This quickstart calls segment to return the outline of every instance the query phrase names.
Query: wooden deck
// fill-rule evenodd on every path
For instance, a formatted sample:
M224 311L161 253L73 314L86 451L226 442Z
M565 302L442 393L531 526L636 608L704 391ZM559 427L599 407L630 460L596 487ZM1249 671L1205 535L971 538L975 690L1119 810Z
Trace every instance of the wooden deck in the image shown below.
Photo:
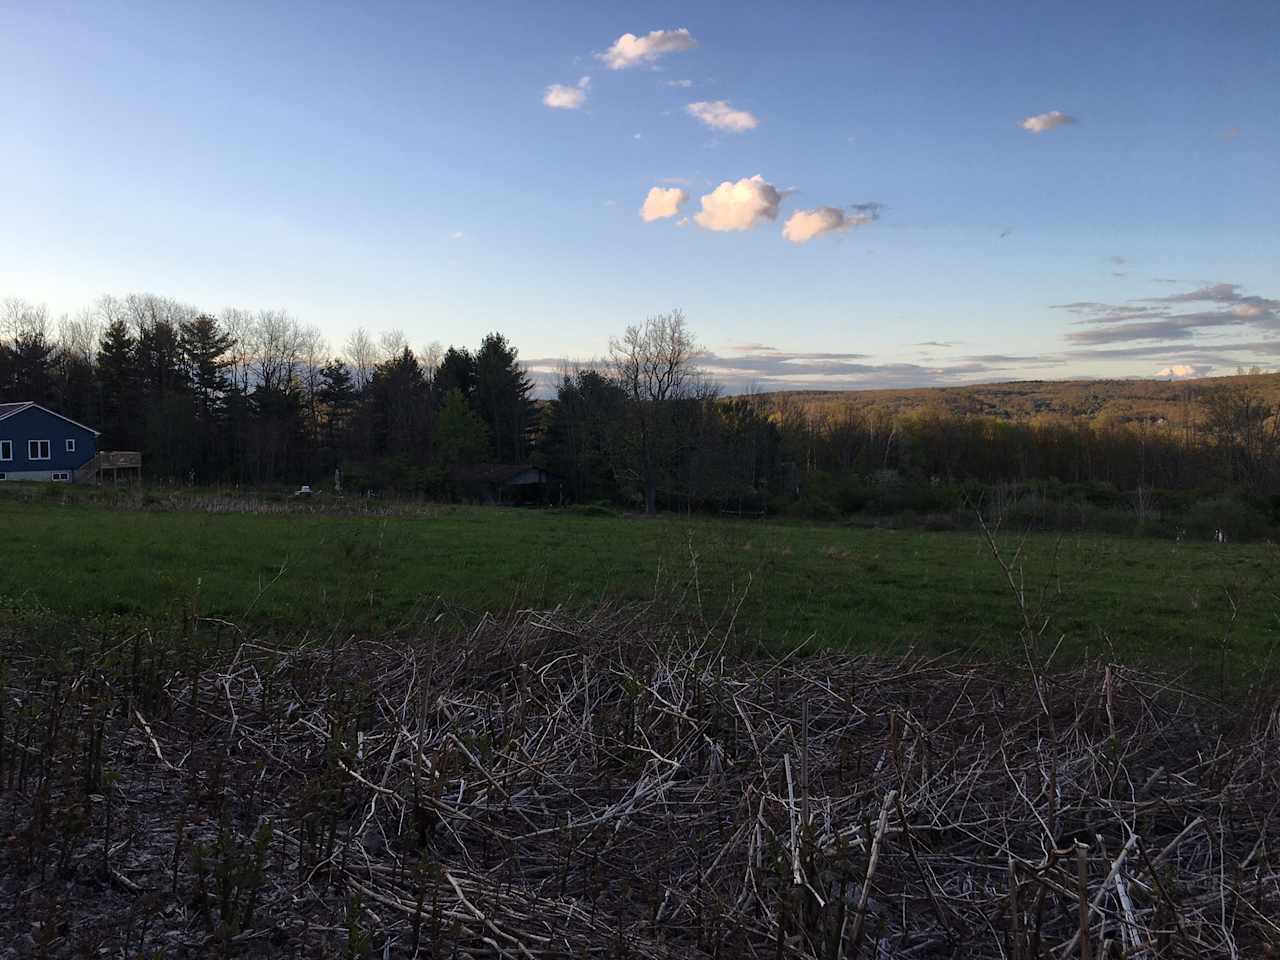
M75 472L76 482L86 482L97 483L108 479L112 482L141 480L141 453L137 451L102 451Z

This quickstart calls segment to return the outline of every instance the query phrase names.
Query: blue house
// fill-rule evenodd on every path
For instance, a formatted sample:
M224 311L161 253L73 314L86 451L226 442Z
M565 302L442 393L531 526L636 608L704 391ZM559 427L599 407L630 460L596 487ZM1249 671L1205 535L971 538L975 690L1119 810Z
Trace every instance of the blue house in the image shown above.
M70 482L97 477L97 439L99 432L32 402L0 404L0 481L26 480Z

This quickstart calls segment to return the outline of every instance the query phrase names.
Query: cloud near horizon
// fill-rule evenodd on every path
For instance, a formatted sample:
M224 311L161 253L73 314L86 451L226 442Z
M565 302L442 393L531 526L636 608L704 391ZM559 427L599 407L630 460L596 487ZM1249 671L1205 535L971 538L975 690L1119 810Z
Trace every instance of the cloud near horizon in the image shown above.
M574 87L560 84L551 84L545 89L542 101L548 107L560 109L577 109L582 107L585 103L590 80L590 76L582 76Z
M689 195L687 191L679 188L665 188L656 186L650 189L640 210L641 219L645 222L651 222L677 215L681 207L687 202Z
M825 352L787 352L766 344L746 343L731 346L729 355L704 350L696 358L696 365L730 395L759 389L778 390L832 390L942 386L979 382L1012 370L1011 361L1031 360L1042 366L1063 362L1054 358L1010 358L995 356L988 359L968 358L946 365L927 365L905 362L878 362L869 354ZM524 364L542 396L553 396L562 376L579 368L605 369L605 360L578 362L558 357L528 359Z
M1183 293L1132 301L1117 305L1091 301L1080 301L1052 306L1080 316L1074 323L1089 328L1068 333L1065 338L1070 342L1083 345L1099 345L1135 341L1162 341L1192 340L1200 332L1213 329L1246 330L1253 328L1270 333L1280 332L1280 300L1241 293L1239 284L1214 283ZM1207 308L1182 312L1179 307L1208 304Z
M846 230L877 221L880 216L881 205L877 203L851 205L848 212L836 207L822 207L794 212L786 221L783 228L783 237L795 244L803 244L822 234Z
M757 117L748 111L736 109L722 99L718 101L701 101L688 104L685 108L686 113L697 119L705 125L714 129L728 132L741 133L756 128L759 122Z
M749 230L766 221L776 220L782 195L773 185L764 180L760 174L734 182L726 180L719 184L712 192L700 197L701 211L694 216L695 223L706 229L721 232Z
M652 62L669 53L685 51L696 47L697 43L686 27L673 30L655 30L644 36L624 32L605 52L596 54L596 58L602 61L612 70L621 70Z
M1166 379L1190 379L1204 376L1213 369L1212 365L1202 364L1175 364L1154 373L1154 377Z
M1078 122L1076 118L1060 111L1056 110L1024 118L1019 125L1024 129L1037 134L1049 131L1061 126L1074 124Z

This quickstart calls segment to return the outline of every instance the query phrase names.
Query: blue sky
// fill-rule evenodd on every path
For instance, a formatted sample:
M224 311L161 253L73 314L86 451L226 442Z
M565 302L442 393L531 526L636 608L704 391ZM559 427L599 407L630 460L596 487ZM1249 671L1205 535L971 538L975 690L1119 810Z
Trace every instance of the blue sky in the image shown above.
M403 330L411 342L476 343L489 329L504 331L530 361L601 355L626 324L681 306L726 384L845 386L1224 371L1239 363L1275 367L1280 330L1280 5L1273 2L1112 4L940 3L645 4L0 3L0 295L47 303L52 314L75 313L105 293L154 292L216 312L226 307L281 308L322 329L337 350L353 327ZM688 194L674 216L644 222L640 207L653 187ZM835 228L795 243L783 231L799 211ZM574 109L543 104L552 83L584 94ZM1074 120L1034 133L1021 122L1056 111ZM692 114L736 116L738 129L715 128ZM712 195L722 182L748 181L727 204Z

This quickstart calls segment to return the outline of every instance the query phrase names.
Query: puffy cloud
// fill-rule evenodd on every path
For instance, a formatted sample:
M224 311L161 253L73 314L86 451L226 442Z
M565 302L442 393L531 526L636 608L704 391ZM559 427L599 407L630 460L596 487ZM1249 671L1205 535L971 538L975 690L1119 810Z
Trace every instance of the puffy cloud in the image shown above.
M629 33L622 34L605 52L595 55L611 69L620 70L655 61L663 55L693 49L697 44L686 27L673 30L655 30L642 37Z
M545 90L542 100L543 104L551 108L568 109L577 109L582 107L586 101L587 89L590 84L590 77L583 75L575 86L556 84L549 85Z
M710 193L700 198L702 210L693 217L697 224L712 231L739 231L748 230L767 220L775 220L782 197L778 190L759 175L734 181L724 181Z
M754 129L758 124L758 119L750 112L733 108L725 100L717 101L702 101L689 104L684 108L687 113L713 129L739 133Z
M1184 379L1204 376L1213 368L1209 365L1176 364L1157 371L1153 376L1161 378Z
M802 244L824 233L844 230L879 220L880 205L874 203L854 205L849 212L836 207L821 207L813 209L797 211L790 216L784 225L783 236L792 243Z
M648 222L675 216L689 197L687 191L679 188L672 188L652 187L648 193L640 211L641 220Z
M1020 126L1024 129L1037 134L1051 130L1061 126L1077 123L1076 118L1056 110L1025 118L1020 122Z

